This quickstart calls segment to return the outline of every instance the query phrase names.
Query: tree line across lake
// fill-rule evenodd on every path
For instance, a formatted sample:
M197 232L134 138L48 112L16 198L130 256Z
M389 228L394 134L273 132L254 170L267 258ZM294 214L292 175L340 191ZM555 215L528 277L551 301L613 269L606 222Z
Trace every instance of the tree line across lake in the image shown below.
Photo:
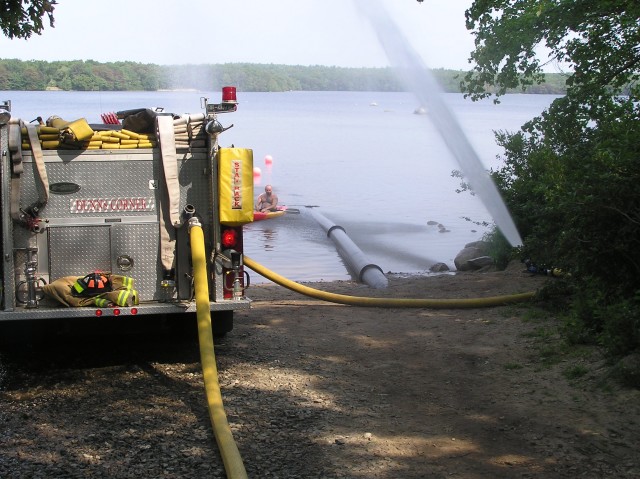
M192 89L204 91L215 91L226 85L235 85L240 91L253 92L316 91L404 91L401 83L390 68L350 68L340 67L237 63L185 65L160 65L125 62L102 63L94 61L25 61L14 59L0 59L0 90L35 91L54 89L69 91L151 91L167 89ZM546 74L545 82L528 88L527 93L565 94L566 75L559 73ZM433 73L445 92L460 92L459 82L465 72L445 69L434 69Z

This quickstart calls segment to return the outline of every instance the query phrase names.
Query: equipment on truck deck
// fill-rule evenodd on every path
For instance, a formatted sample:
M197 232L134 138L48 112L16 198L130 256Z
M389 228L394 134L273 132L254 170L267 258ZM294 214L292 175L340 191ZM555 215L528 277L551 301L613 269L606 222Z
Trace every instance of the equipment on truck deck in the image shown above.
M225 87L222 103L210 104L205 97L201 102L202 113L174 114L155 108L140 108L104 115L110 124L89 124L84 118L68 121L49 115L48 127L11 118L11 102L0 102L0 217L1 221L0 320L45 319L143 314L179 314L195 312L192 267L186 221L197 216L205 235L211 309L216 311L224 332L232 328L233 311L250 307L245 292L249 279L243 264L242 224L252 219L237 214L239 205L252 205L252 150L220 147L217 139L228 128L222 127L217 115L237 110L235 91ZM121 288L115 279L128 277L137 287ZM83 301L70 301L68 295ZM136 117L144 121L125 121Z
M108 276L100 272L94 272L76 280L71 289L71 293L80 296L93 296L111 291L112 289L111 281Z

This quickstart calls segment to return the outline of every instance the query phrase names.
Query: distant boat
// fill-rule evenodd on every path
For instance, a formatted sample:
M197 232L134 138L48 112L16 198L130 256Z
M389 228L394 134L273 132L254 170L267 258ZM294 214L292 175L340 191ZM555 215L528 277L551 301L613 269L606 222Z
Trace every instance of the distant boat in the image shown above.
M378 106L378 103L376 102L372 102L371 101L370 106Z
M423 115L427 113L427 112L426 108L422 107L419 107L415 109L413 113L419 115Z

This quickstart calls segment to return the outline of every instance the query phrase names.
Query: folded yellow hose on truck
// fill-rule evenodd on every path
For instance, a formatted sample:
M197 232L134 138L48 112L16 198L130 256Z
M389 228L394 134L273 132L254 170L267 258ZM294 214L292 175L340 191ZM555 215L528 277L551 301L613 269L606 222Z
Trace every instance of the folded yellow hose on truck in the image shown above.
M93 136L94 132L84 117L70 122L68 122L57 116L53 115L47 119L47 126L59 129L64 141L71 142L87 140Z
M59 139L59 134L42 134L40 132L38 136L41 141L58 141Z

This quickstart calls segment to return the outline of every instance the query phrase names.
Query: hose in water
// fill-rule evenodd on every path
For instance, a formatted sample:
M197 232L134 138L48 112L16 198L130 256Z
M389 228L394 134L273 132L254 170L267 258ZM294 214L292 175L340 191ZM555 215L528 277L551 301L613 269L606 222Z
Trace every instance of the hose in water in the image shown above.
M363 253L349 237L342 226L337 225L314 209L311 209L311 215L319 224L336 245L338 252L349 268L358 280L372 287L381 289L388 287L388 281L382 270L378 265L370 263Z
M189 222L190 241L194 274L195 293L200 353L206 394L210 418L217 444L221 454L228 479L247 479L247 474L238 449L231 432L223 406L219 383L214 349L208 286L204 237L203 231L197 218L192 218Z
M325 301L355 306L398 308L416 308L449 309L491 307L527 301L534 297L535 292L530 292L481 298L457 299L410 299L358 297L326 292L305 286L290 280L266 268L245 255L244 264L259 274L278 284L296 292Z

